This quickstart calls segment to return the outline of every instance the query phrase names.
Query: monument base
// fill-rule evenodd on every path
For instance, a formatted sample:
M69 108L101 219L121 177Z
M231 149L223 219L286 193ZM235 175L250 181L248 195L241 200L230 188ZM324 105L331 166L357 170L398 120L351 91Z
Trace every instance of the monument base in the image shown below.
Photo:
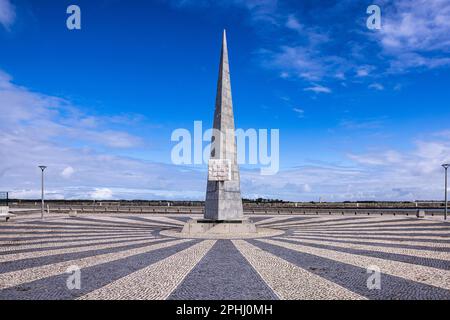
M186 223L183 228L182 233L187 234L199 234L203 233L216 234L242 234L256 233L257 231L256 225L247 219L239 220L230 220L222 221L201 219L199 220L191 220Z
M182 238L211 239L244 239L259 238L277 236L284 234L283 230L264 228L258 227L250 220L245 218L241 220L229 220L219 221L203 219L193 220L186 222L182 230L163 230L159 233L163 236Z

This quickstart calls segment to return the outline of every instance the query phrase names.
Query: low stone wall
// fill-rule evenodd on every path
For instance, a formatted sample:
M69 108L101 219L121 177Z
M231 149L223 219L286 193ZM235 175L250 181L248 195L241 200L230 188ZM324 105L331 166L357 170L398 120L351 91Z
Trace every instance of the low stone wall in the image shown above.
M392 208L384 209L373 209L355 208L351 209L345 208L285 208L262 207L258 208L244 208L244 214L249 215L363 215L368 216L373 215L416 216L419 209ZM72 211L77 211L78 214L204 214L204 207L179 207L175 206L167 207L151 207L145 206L139 207L135 206L131 207L119 206L54 206L50 205L50 213L68 214ZM430 216L443 215L443 209L420 209ZM23 213L36 212L25 208L22 210L16 213Z

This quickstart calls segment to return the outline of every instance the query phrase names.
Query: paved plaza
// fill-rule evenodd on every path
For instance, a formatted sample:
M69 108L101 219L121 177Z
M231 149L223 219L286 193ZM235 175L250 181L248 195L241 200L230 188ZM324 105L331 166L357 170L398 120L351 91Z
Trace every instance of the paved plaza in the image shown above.
M255 216L251 218L260 227L283 230L275 236L255 239L183 239L164 235L166 230L180 229L193 216L183 215L98 215L65 216L56 214L41 221L37 215L21 216L7 223L0 222L0 299L450 299L450 224L441 221L393 216ZM71 265L80 268L80 289L69 289L66 282L73 273L65 273ZM373 273L369 269L379 268L381 289L369 289L367 283Z

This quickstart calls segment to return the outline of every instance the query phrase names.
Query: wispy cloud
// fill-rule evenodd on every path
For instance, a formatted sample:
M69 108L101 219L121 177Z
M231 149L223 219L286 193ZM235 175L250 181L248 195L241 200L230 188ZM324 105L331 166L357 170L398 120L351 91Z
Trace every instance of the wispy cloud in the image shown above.
M11 4L10 0L0 0L0 24L8 31L15 21L16 17L15 7Z
M34 92L15 84L4 73L0 78L0 110L5 117L0 124L0 188L13 191L11 196L25 198L39 198L39 164L47 164L47 197L54 199L204 199L206 170L160 163L116 155L112 153L55 139L55 134L64 134L66 126L58 115L61 108L66 109L71 106L69 101L60 98ZM450 159L450 135L445 130L431 135L429 139L423 139L415 142L415 147L409 151L390 149L381 149L358 153L341 151L347 160L345 164L320 162L303 164L293 168L286 168L272 176L261 176L258 170L242 169L241 174L242 193L246 197L266 197L308 201L320 198L327 201L360 200L394 200L439 199L442 189L442 169L440 165ZM379 122L370 120L343 124L350 129L378 128ZM291 110L302 116L304 110L296 107ZM89 130L95 131L97 121L90 122ZM72 114L84 114L80 111L73 110ZM94 117L85 114L86 118Z
M304 27L303 27L295 16L291 14L292 15L289 15L285 24L287 28L291 29L300 33L301 32L304 30Z
M391 57L391 72L402 72L416 68L433 68L450 65L450 60L448 56L450 49L450 2L443 0L400 0L392 3L383 10L383 19L382 28L379 33L373 35L378 38L383 49L386 55Z
M264 37L270 36L274 41L259 51L262 65L271 69L275 69L282 78L292 80L298 79L305 83L318 82L329 83L335 81L347 80L346 84L351 83L354 76L358 82L368 81L372 78L411 71L418 68L431 69L450 66L450 2L443 0L400 0L396 1L384 0L380 2L382 13L382 29L375 31L368 31L365 26L366 13L358 2L350 1L340 1L330 5L322 6L314 4L313 9L308 6L291 5L287 2L272 0L235 0L229 1L221 0L215 1L203 0L167 0L179 7L194 6L236 7L246 9L258 33L264 33ZM347 21L343 19L343 15L353 17ZM267 23L268 28L261 27L263 23ZM289 36L289 31L294 32L295 36Z
M48 166L46 173L47 178L48 198L118 198L131 199L143 197L152 199L175 196L181 198L188 198L197 192L197 199L203 188L202 178L204 173L188 168L117 155L115 150L125 148L136 148L142 145L142 138L123 131L104 129L110 121L137 121L138 116L113 115L109 117L87 114L65 99L32 91L13 83L10 75L0 72L0 112L2 116L0 127L0 189L12 191L12 197L39 197L39 173L38 164L44 164ZM183 197L183 190L192 190ZM79 121L83 119L90 121Z
M292 110L296 113L299 118L303 118L304 116L305 111L303 109L297 108L293 108Z
M371 89L375 90L380 91L384 90L384 86L382 84L378 83L373 83L368 86Z
M340 127L345 128L343 129L355 130L377 129L382 128L384 119L380 118L382 119L365 119L351 120L345 119L340 122Z
M248 11L249 15L254 22L267 22L275 24L277 23L277 17L276 19L278 4L278 0L164 0L167 2L176 7L181 8L185 7L208 8L214 7L225 8L232 6L244 9Z
M374 66L366 65L365 65L357 68L356 72L356 76L359 77L366 77L370 75L371 71L372 71L376 68Z
M315 93L331 93L331 89L330 88L315 84L314 86L305 88L302 90L307 91L311 91Z
M23 139L44 139L56 141L63 139L79 142L83 142L87 145L93 145L117 148L132 148L143 144L142 139L127 132L108 129L108 121L118 121L118 118L98 117L86 114L66 100L58 97L44 95L30 91L20 86L14 85L10 76L3 72L0 75L0 104L2 108L2 118L5 120L0 123L0 127L8 132L15 132L24 131L19 136Z
M349 158L360 164L379 167L380 172L395 172L392 177L397 176L397 179L401 179L400 175L404 175L404 177L414 181L414 185L420 190L420 188L426 189L430 185L436 186L440 185L441 165L450 159L450 139L441 139L439 140L419 140L415 142L415 149L407 153L394 150L380 150L365 154L348 154Z
M282 75L290 74L297 78L302 79L308 82L322 80L326 78L333 77L338 74L342 77L344 73L338 69L346 63L341 63L342 59L337 56L331 56L321 57L319 50L312 47L296 46L297 47L287 46L281 46L277 51L263 50L261 52L264 65L269 68L282 69Z
M74 167L69 166L65 168L61 173L61 175L63 178L70 179L75 172L76 171L72 168Z
M260 177L256 172L242 172L242 187L249 196L278 198L282 195L283 199L308 201L321 199L325 201L366 200L403 200L408 201L441 199L443 186L443 172L441 164L450 159L450 139L443 138L439 140L432 139L416 141L413 149L407 152L403 150L387 149L372 150L366 153L346 153L346 164L326 163L322 161L314 161L310 164L303 164L293 168L282 170L275 176Z

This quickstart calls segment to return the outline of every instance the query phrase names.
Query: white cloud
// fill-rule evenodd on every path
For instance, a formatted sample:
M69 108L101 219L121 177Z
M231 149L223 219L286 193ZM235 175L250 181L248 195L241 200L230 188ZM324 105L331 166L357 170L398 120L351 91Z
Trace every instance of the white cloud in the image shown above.
M57 117L59 108L68 106L68 102L62 99L32 92L11 82L10 77L0 77L0 111L5 117L0 126L0 189L12 191L11 197L40 198L40 171L36 165L43 163L49 166L46 172L46 199L204 199L206 180L206 170L171 165L118 156L109 153L96 151L91 148L80 148L53 140L56 132L61 134L61 127L68 127ZM414 150L377 150L366 153L347 153L348 164L303 164L295 168L283 169L275 176L261 176L258 170L241 170L242 195L246 197L257 197L282 198L288 200L318 200L320 196L325 201L362 200L393 200L440 199L442 194L442 164L450 160L450 135L445 131L431 135L430 140L416 141ZM363 123L346 123L349 128L375 127L380 123L370 119ZM69 164L77 163L75 171Z
M315 93L331 93L331 89L330 88L315 84L314 86L305 88L302 90L307 91L311 91Z
M290 169L282 170L275 176L260 177L257 173L242 171L242 190L248 197L257 196L269 198L281 198L294 201L308 201L321 199L325 201L340 201L383 200L404 201L441 199L443 186L443 171L440 164L445 158L450 159L450 142L444 150L428 142L428 147L439 155L436 159L423 154L416 154L417 150L405 154L394 150L390 150L367 154L349 154L348 157L351 163L347 165L304 165Z
M365 77L369 76L371 72L375 69L375 67L368 65L363 65L365 66L358 67L356 71L356 76L359 77Z
M304 117L304 110L299 108L295 108L291 109L296 113L297 113L297 116L301 118Z
M338 164L334 163L326 164L322 161L311 161L312 164L304 164L294 168L281 170L276 176L261 176L255 171L242 171L241 177L242 191L248 197L282 198L288 200L316 201L321 197L323 201L368 200L403 200L407 201L418 200L433 200L442 199L443 179L443 171L441 164L450 161L450 137L445 131L430 135L429 139L416 141L412 150L379 149L364 153L347 153L345 164Z
M341 80L347 75L361 78L392 73L400 73L418 68L426 68L430 69L450 66L450 2L446 0L382 0L379 4L382 10L382 29L375 32L367 30L362 23L356 30L351 27L342 28L346 21L341 24L335 23L344 16L361 14L361 7L354 1L341 1L325 6L315 6L308 12L284 2L272 0L166 0L178 7L192 6L197 7L241 8L247 10L253 24L258 33L264 33L264 38L270 37L277 40L272 42L271 47L260 50L262 63L266 67L281 71L282 78L300 79L306 82ZM360 36L375 39L382 50L381 54L370 41L360 41ZM295 39L286 34L286 30L293 30L297 33ZM358 65L368 63L377 65L377 69L370 67ZM347 48L343 48L342 43L346 43ZM319 21L315 16L320 17Z
M335 75L335 78L341 80L345 80L346 78L345 73L341 72L337 72Z
M312 190L312 189L310 185L306 183L306 184L303 185L303 188L304 192L311 192Z
M127 132L111 130L107 128L97 128L92 124L95 122L104 122L107 120L100 118L96 119L92 116L87 116L79 109L74 106L68 101L62 98L49 96L33 92L14 84L11 77L4 72L0 72L0 103L3 122L0 123L0 127L4 130L4 140L9 132L17 139L44 140L42 141L66 139L83 143L90 146L94 145L118 148L128 148L137 147L143 143L140 137L131 135Z
M70 166L66 167L61 173L61 176L66 179L72 178L70 177L74 174L75 170Z
M401 72L413 68L421 67L426 68L433 68L450 65L450 60L447 55L450 51L450 2L445 0L400 0L394 2L382 12L383 17L381 30L373 35L379 38L380 43L386 54L392 57L392 66L391 71L396 72Z
M401 160L401 155L395 151L390 150L388 151L375 153L373 154L361 154L363 155L348 154L348 157L354 161L360 164L367 165L380 166L387 165L395 163L399 163Z
M374 119L367 119L351 120L345 119L341 121L339 125L344 128L346 129L353 130L359 130L364 129L362 130L373 129L378 129L382 127L383 125L384 118L376 118Z
M375 90L380 91L384 90L384 86L382 84L378 83L373 83L368 86L370 89L374 89Z
M111 189L115 198L133 199L141 196L151 200L163 195L174 196L184 199L196 192L203 190L204 184L202 179L205 173L193 169L115 155L107 146L120 147L136 146L136 140L142 140L126 132L107 130L103 128L105 122L110 122L106 117L95 117L83 112L64 99L30 91L13 83L10 76L0 72L0 113L2 117L0 124L0 189L12 191L12 196L32 198L39 198L40 186L40 171L36 165L43 164L48 166L45 174L46 180L46 197L54 199L70 199L79 198L88 199L99 189ZM96 120L84 124L78 120L92 117ZM67 165L76 163L76 175L74 167ZM184 189L189 191L183 196Z
M321 45L327 42L327 35L318 33L310 30L304 32L303 36L307 38L307 45L296 46L288 45L282 45L276 50L261 50L260 54L263 66L272 69L281 69L283 74L288 74L308 82L319 81L338 77L342 78L347 70L351 70L352 67L347 60L339 56L333 55L324 55L321 49Z
M15 7L11 4L10 0L0 0L0 24L7 30L9 30L12 25L15 21L16 17Z
M294 30L298 32L302 32L303 31L303 27L299 22L297 18L293 15L289 15L286 22L286 27L290 29Z
M107 188L97 188L92 192L90 197L95 200L106 200L113 199L113 193L111 189Z
M278 0L167 0L165 1L176 7L182 7L209 8L214 6L224 8L231 6L233 6L247 10L252 20L252 21L259 22L261 21L276 24L277 22L276 14L278 6Z

